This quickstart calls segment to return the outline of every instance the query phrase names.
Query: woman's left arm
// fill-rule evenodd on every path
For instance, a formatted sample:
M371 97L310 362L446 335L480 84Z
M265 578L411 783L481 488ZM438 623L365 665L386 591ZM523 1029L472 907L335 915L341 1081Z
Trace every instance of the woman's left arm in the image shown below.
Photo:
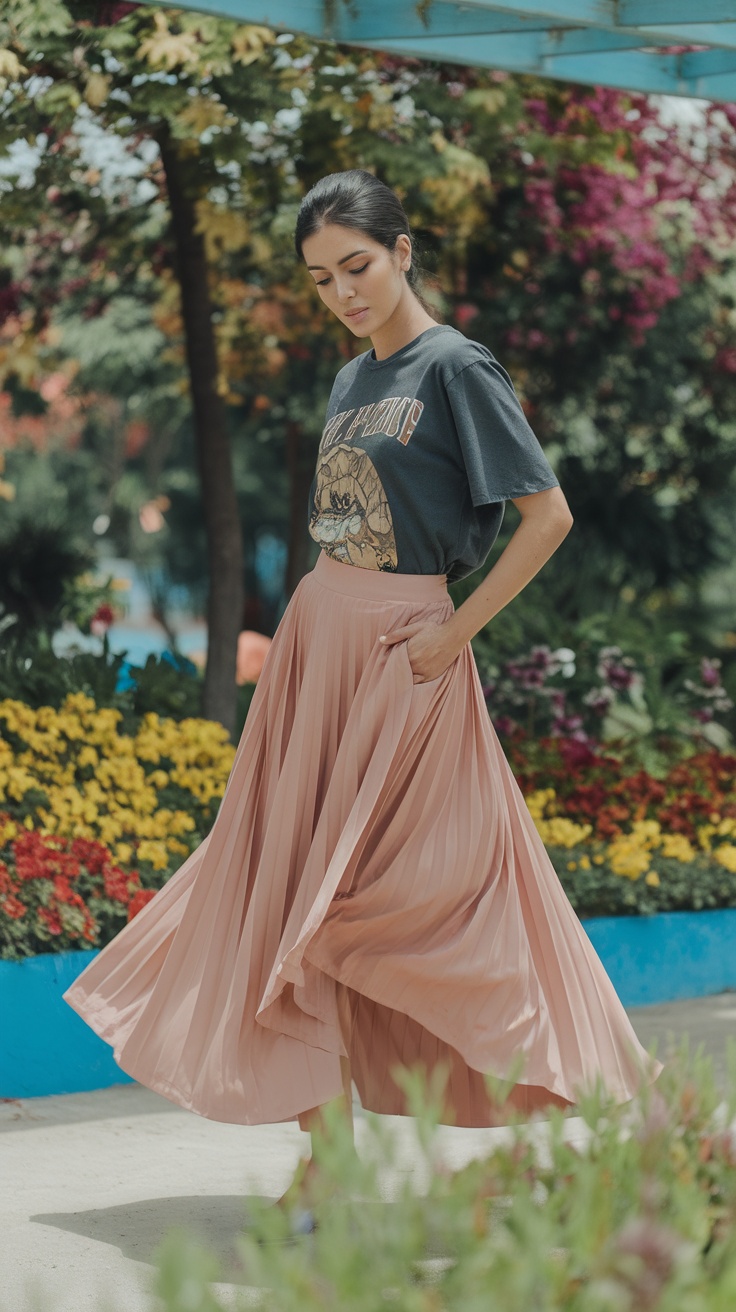
M501 555L480 584L446 621L440 623L420 621L394 629L379 639L386 646L405 640L416 683L427 682L438 677L453 663L470 639L519 593L544 565L567 535L573 523L573 518L560 486L554 487L512 500L523 518Z
M483 580L441 627L443 636L453 659L470 640L527 585L553 554L569 532L574 521L564 494L558 485L540 492L514 499L514 503L521 515L521 521L504 550Z

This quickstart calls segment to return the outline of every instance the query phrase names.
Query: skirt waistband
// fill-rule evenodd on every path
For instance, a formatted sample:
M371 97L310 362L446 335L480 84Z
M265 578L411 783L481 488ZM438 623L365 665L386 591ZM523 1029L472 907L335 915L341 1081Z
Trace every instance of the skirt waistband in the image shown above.
M345 594L380 601L428 602L445 600L449 596L445 574L413 574L376 570L355 566L336 560L321 550L312 572L317 582L326 587Z

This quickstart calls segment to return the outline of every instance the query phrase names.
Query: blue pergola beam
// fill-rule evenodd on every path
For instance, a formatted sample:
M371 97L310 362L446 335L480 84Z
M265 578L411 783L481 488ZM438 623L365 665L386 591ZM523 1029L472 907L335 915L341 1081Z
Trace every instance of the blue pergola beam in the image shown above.
M672 44L700 44L736 48L736 0L687 0L670 4L668 0L641 0L642 10L653 22L625 22L622 15L631 15L633 0L628 4L623 0L462 0L462 7L512 16L548 30L559 25L601 29L616 34L628 33L640 38L639 45ZM382 7L367 0L357 0L361 15L368 15ZM392 8L404 12L412 6L411 0L405 0ZM432 3L426 13L431 29Z
M566 22L599 27L614 31L630 29L643 33L669 31L680 26L689 30L696 25L709 24L736 27L736 11L732 0L697 0L697 5L688 0L462 0L470 7L486 8L519 16L545 19L546 23Z
M559 25L551 29L545 20L498 13L484 7L467 5L456 0L434 0L425 22L419 15L414 4L397 5L393 0L375 0L369 12L359 12L353 17L346 11L332 26L333 39L354 42L364 39L373 42L387 37L393 39L408 39L432 37L464 37L507 34L570 35L570 39L582 37L586 50L618 48L640 48L643 40L636 34L613 34L601 29L590 29L571 24L567 27ZM377 27L382 35L378 38L374 37Z
M161 6L192 9L325 39L380 43L384 34L403 38L426 35L462 35L477 32L550 32L573 29L600 31L620 40L628 36L635 47L676 44L703 45L736 50L736 0L704 0L697 4L697 22L693 17L693 3L664 0L661 8L655 0L645 0L651 18L655 5L660 24L649 27L628 25L620 22L620 14L630 14L633 0L583 0L481 0L431 0L424 23L417 12L415 0L352 0L357 13L353 16L342 0L336 0L333 20L327 23L324 0L281 0L277 5L265 0L160 0ZM718 11L727 18L715 17Z
M697 23L692 22L692 0L558 0L432 0L421 18L413 0L353 0L350 8L339 0L329 9L322 0L280 0L278 6L266 0L162 0L162 6L195 10L342 43L435 61L501 69L590 85L604 84L623 90L730 101L736 99L736 0L697 0ZM658 46L695 44L709 48L676 55L658 52ZM632 25L634 13L646 20L646 27Z
M393 0L374 0L369 9L364 4L354 17L347 9L337 15L330 27L333 39L346 40L357 40L364 37L368 40L379 40L385 35L402 39L430 36L468 36L501 33L547 32L549 25L545 20L500 13L484 7L467 5L456 0L434 0L425 20L421 18L413 2L398 4ZM571 23L570 30L580 30ZM378 39L375 34L377 30L381 33Z
M375 46L376 41L445 38L512 35L532 36L545 43L547 54L603 53L632 49L640 50L651 42L635 32L611 32L601 28L570 25L550 27L542 20L501 14L478 4L452 3L447 0L434 0L426 22L422 21L414 6L399 6L376 0L369 13L358 13L354 18L345 13L336 26L340 40L353 43L365 40ZM736 69L736 51L712 49L681 55L680 77L699 76ZM382 35L378 39L372 34L378 25ZM660 38L656 44L673 44Z
M407 41L385 37L380 41L358 41L356 45L429 60L501 69L593 85L603 84L623 90L687 96L716 100L736 100L736 71L732 71L734 57L729 55L730 69L688 76L682 72L682 61L688 56L653 54L637 50L564 53L551 35L526 34L467 38L417 38ZM725 52L700 52L704 55Z
M654 26L669 26L671 22L688 24L693 22L693 0L608 0L608 7L613 15L611 25L632 26L643 28ZM697 21L712 23L729 22L734 23L734 0L697 0Z

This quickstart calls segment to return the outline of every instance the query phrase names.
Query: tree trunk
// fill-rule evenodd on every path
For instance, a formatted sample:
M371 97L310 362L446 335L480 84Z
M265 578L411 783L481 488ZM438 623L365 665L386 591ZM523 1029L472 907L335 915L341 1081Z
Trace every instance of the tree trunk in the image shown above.
M242 532L239 518L225 406L217 391L218 364L203 234L196 233L195 194L187 185L188 165L178 154L177 143L164 131L158 137L167 184L180 289L193 412L195 442L207 540L209 588L207 610L208 648L204 687L203 710L205 717L220 721L232 735L236 716L237 686L235 681L237 641L241 626L244 596L244 561Z

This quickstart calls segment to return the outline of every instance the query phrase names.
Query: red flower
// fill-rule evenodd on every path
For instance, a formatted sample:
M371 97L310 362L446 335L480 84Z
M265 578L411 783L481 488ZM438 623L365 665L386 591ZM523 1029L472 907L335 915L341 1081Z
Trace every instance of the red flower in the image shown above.
M595 751L591 749L590 744L571 739L561 738L560 743L560 752L563 759L571 770L585 768L594 764L597 759Z
M6 864L0 861L0 895L10 892L14 886L12 878Z
M68 853L68 840L61 838L44 838L34 831L23 831L11 844L19 879L26 880L37 878L53 878L57 873L67 878L75 878L79 873L79 862Z
M53 877L54 891L56 899L61 902L72 903L73 899L78 898L78 894L74 893L67 879L62 875L56 875Z
M59 935L62 931L62 926L60 916L57 910L54 908L38 907L38 916L47 926L51 935Z
M129 901L131 891L129 885L130 877L118 867L113 865L106 865L103 870L104 886L106 895L112 899L127 905Z
M74 856L91 874L98 875L102 873L104 867L110 860L110 851L99 841L82 838L74 838L71 844L71 850Z
M60 851L56 858L55 865L59 876L69 880L77 878L80 873L80 862L68 851Z
M27 906L12 894L7 894L2 902L2 909L6 915L13 919L18 919L25 915L27 910Z
M96 633L103 631L111 626L116 618L113 609L107 604L101 604L93 616L90 622L90 628L91 632Z
M128 907L128 921L132 920L138 913L156 894L156 890L140 888L136 891L130 901Z

